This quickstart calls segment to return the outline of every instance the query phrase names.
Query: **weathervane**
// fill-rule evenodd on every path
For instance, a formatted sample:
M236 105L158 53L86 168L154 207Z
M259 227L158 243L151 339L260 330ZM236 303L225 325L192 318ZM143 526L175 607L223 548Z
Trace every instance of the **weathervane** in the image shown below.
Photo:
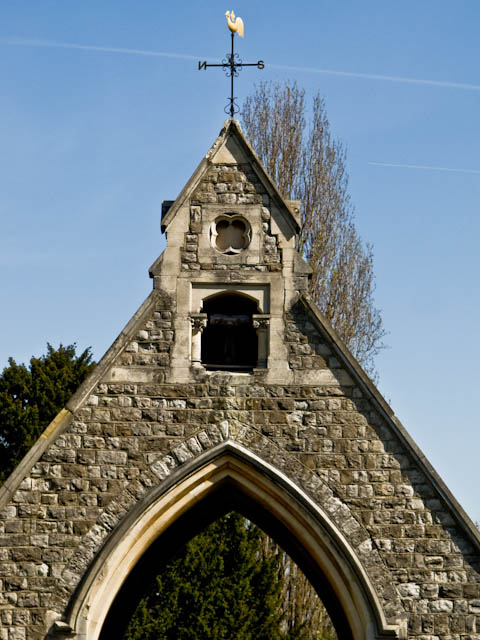
M235 17L234 11L227 11L225 15L227 19L227 25L231 32L231 53L226 55L221 64L209 64L205 61L198 63L198 70L207 69L207 67L222 67L225 72L226 76L231 78L231 94L225 110L233 118L234 114L239 111L234 94L234 77L237 77L241 68L248 66L254 66L261 70L264 69L264 60L259 60L255 63L243 63L239 57L234 51L234 36L236 32L240 37L244 38L244 27L243 20L239 17Z

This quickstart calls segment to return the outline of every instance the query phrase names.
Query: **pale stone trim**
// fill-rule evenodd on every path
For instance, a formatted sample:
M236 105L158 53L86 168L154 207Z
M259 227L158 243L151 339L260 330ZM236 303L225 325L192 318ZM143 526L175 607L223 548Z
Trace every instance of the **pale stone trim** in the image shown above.
M56 438L59 434L65 431L73 419L73 414L64 407L50 423L14 470L6 480L0 489L0 508L6 505L10 500L16 491L18 487L44 452Z
M253 326L256 331L258 338L258 345L257 368L266 368L270 349L269 348L269 336L270 316L265 314L253 314Z
M270 307L270 290L269 283L247 283L213 282L200 283L194 280L191 285L191 313L199 313L204 301L206 300L225 293L242 295L257 302L261 314L269 313Z
M61 410L48 426L5 482L0 489L0 508L6 505L22 481L29 474L31 469L54 440L66 430L72 421L74 412L78 409L97 385L112 371L115 361L135 335L139 327L154 307L157 291L152 291L121 332L117 338L98 363L94 370L84 381L66 404L66 407Z
M316 326L322 334L327 336L337 356L353 381L361 390L365 397L369 399L387 421L399 439L415 460L435 489L440 494L450 510L452 515L475 548L480 551L480 532L420 448L413 439L379 391L321 312L308 295L302 295L299 300L310 314Z
M207 326L208 318L207 313L200 313L196 314L191 314L190 318L191 324L191 364L195 367L202 367L201 358L201 339L203 331Z
M135 564L156 538L171 524L195 504L210 494L219 483L231 482L285 525L304 548L329 581L348 620L354 640L377 640L383 638L406 638L406 627L403 620L394 625L387 623L375 590L349 542L328 516L294 483L280 471L240 445L228 440L176 469L153 493L141 500L127 517L95 559L69 607L70 613L63 628L72 630L78 640L97 640L107 613L119 589Z
M193 192L198 185L204 174L215 161L215 157L230 136L234 136L246 152L246 156L250 161L253 168L277 204L279 213L293 236L300 230L299 214L298 207L290 201L286 201L281 195L276 185L259 160L253 149L244 136L238 120L230 119L225 122L219 135L206 155L199 164L197 168L162 220L162 231L165 231L185 201ZM218 156L218 163L223 164L221 156Z

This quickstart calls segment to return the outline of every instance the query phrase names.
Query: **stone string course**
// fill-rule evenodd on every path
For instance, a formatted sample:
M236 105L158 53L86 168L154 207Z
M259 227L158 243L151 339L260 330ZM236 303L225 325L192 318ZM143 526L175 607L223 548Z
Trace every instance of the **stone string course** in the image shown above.
M0 514L0 640L41 640L47 632L47 610L63 612L81 574L115 526L142 496L165 479L176 467L225 439L227 422L230 437L285 472L322 505L356 549L389 615L409 614L409 635L420 640L480 639L480 580L478 556L433 488L394 433L356 386L270 386L246 377L242 384L227 374L217 374L197 383L178 385L160 383L100 384L76 413L72 424L46 451ZM156 309L120 357L125 367L166 367L173 335L168 298L160 298ZM313 344L303 332L309 321L296 310L286 321L286 338L292 349L292 365L319 367L332 366L328 344ZM302 345L313 353L297 352Z

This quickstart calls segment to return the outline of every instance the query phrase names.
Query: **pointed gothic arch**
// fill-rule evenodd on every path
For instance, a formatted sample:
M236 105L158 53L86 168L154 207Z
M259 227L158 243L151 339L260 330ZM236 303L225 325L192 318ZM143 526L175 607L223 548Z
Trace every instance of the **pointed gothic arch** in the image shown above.
M78 640L99 640L110 609L132 571L158 540L173 527L187 540L197 534L189 516L204 512L198 530L223 512L236 508L254 519L292 555L322 597L342 640L370 640L386 638L406 638L406 629L402 620L395 624L388 623L374 586L348 540L328 515L301 489L283 473L242 446L227 440L180 467L167 479L149 492L121 522L86 571L68 606L65 629L69 628ZM226 496L231 502L227 510L225 500Z

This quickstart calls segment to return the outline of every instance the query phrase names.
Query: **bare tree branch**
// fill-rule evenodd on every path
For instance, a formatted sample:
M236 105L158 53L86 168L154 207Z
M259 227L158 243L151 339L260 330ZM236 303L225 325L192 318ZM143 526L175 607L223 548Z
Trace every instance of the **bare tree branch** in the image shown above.
M343 145L332 137L323 99L317 94L313 100L311 116L308 122L304 91L293 81L283 85L267 83L258 84L254 91L244 102L241 113L242 125L257 154L285 198L302 200L302 230L298 238L297 247L310 264L313 270L310 286L310 294L346 344L372 378L376 378L374 359L383 346L382 339L385 334L380 313L374 304L375 285L372 247L362 243L354 225L354 211L348 192L348 176L346 170L346 153Z

